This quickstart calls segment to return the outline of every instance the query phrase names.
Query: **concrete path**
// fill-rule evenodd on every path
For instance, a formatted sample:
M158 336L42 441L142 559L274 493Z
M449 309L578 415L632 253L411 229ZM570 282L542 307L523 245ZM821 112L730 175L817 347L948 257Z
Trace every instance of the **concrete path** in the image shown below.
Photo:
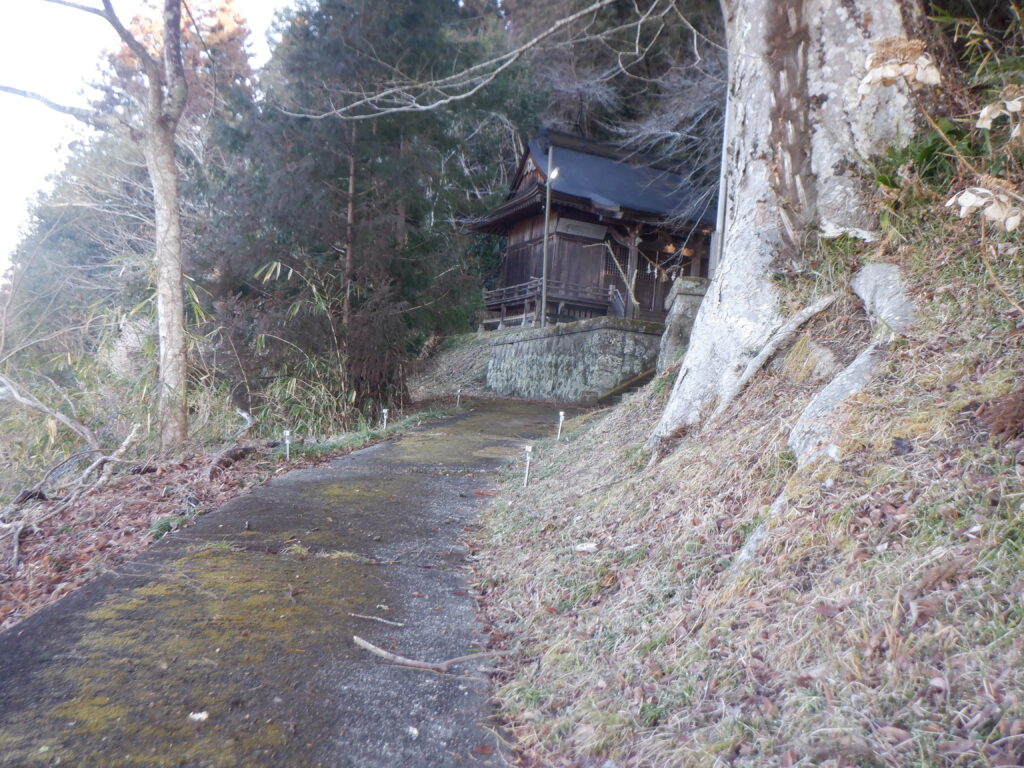
M403 768L504 764L495 736L488 728L486 659L459 666L447 675L396 666L353 646L353 634L408 658L437 661L467 654L482 641L465 580L465 552L458 540L486 498L473 492L494 488L495 474L533 436L551 434L558 416L553 408L524 403L492 403L388 442L351 454L321 468L292 472L200 519L196 526L167 538L146 554L0 635L0 766L230 766ZM352 616L377 616L402 626Z

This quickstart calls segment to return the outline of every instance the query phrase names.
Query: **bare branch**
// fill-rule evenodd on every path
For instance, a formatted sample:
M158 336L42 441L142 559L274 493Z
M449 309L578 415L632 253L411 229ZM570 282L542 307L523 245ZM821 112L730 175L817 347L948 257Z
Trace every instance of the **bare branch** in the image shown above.
M88 124L106 127L106 118L96 111L59 104L38 93L0 84L0 91L39 102L52 110L68 115Z
M93 14L105 19L106 17L103 9L87 6L67 0L43 0L46 2L67 7L84 12Z
M160 76L158 63L142 44L122 23L114 10L110 0L102 0L103 6L102 16L115 31L125 44L139 60L151 82L150 87L156 86L160 81ZM58 0L46 0L51 3Z
M41 412L60 422L79 435L88 443L91 448L98 449L100 445L97 439L89 429L79 422L70 418L64 414L45 405L30 395L22 394L7 376L0 374L0 400L5 400L29 409Z
M467 68L455 74L425 82L401 83L357 99L350 104L319 113L295 111L278 108L286 115L311 119L321 119L332 117L354 120L370 119L387 114L430 111L454 102L472 97L543 41L584 17L612 4L616 0L598 0L585 8L561 19L546 30L509 52Z
M358 646L386 660L398 665L442 673L447 673L452 666L476 660L482 658L509 654L504 651L485 651L449 659L442 662L427 662L411 659L397 655L378 647L358 636L353 635L353 642Z

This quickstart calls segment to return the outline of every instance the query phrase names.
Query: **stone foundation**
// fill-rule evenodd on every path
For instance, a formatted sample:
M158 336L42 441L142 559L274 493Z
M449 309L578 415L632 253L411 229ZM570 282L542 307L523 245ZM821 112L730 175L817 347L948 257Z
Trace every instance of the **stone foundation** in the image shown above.
M675 280L665 300L665 309L668 314L666 320L666 330L661 341L661 348L657 363L657 368L659 373L677 361L686 350L698 311L708 287L709 280L697 277L681 276Z
M504 334L491 342L491 355L487 373L487 386L502 395L570 402L589 403L632 378L655 367L664 326L656 323L609 317L599 317L582 321Z

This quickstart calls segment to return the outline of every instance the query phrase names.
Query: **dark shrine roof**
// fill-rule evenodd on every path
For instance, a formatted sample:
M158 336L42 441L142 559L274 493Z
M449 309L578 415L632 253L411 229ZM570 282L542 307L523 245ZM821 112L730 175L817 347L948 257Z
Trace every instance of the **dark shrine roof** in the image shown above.
M625 160L570 147L552 137L554 167L558 168L558 173L553 182L552 191L591 200L597 208L620 208L668 217L678 212L687 217L704 220L699 211L689 211L697 201L691 186L683 176L666 170L630 163ZM529 143L529 150L540 170L546 171L546 149L538 139ZM709 223L715 223L714 206L711 206Z
M551 132L547 137L553 148L553 166L559 170L551 185L554 203L589 209L608 218L657 219L675 217L714 226L716 215L715 198L707 199L683 176L670 170L643 163L643 159L601 143L569 134ZM497 232L514 221L542 210L544 186L524 179L528 159L524 157L520 166L520 177L506 202L469 228L478 231ZM547 143L539 138L529 141L527 154L543 177L547 169Z

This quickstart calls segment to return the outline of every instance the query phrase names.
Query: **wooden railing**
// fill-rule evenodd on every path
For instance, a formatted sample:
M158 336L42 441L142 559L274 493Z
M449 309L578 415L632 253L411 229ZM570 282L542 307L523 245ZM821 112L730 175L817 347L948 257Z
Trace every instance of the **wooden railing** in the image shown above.
M612 300L612 288L606 288L590 285L584 285L549 279L547 283L547 302L563 302L605 308ZM542 293L542 278L534 278L530 281L485 292L484 298L486 307L490 309L500 308L501 306L529 301L538 301Z
M549 279L547 289L547 304L545 315L548 323L569 322L601 315L626 318L628 309L627 302L621 291L614 284L604 288L598 286L577 284ZM540 324L542 283L541 278L533 278L527 282L484 292L485 307L492 312L500 312L500 316L485 317L481 322L482 328L534 325ZM663 322L665 314L633 308L633 316L641 319Z

